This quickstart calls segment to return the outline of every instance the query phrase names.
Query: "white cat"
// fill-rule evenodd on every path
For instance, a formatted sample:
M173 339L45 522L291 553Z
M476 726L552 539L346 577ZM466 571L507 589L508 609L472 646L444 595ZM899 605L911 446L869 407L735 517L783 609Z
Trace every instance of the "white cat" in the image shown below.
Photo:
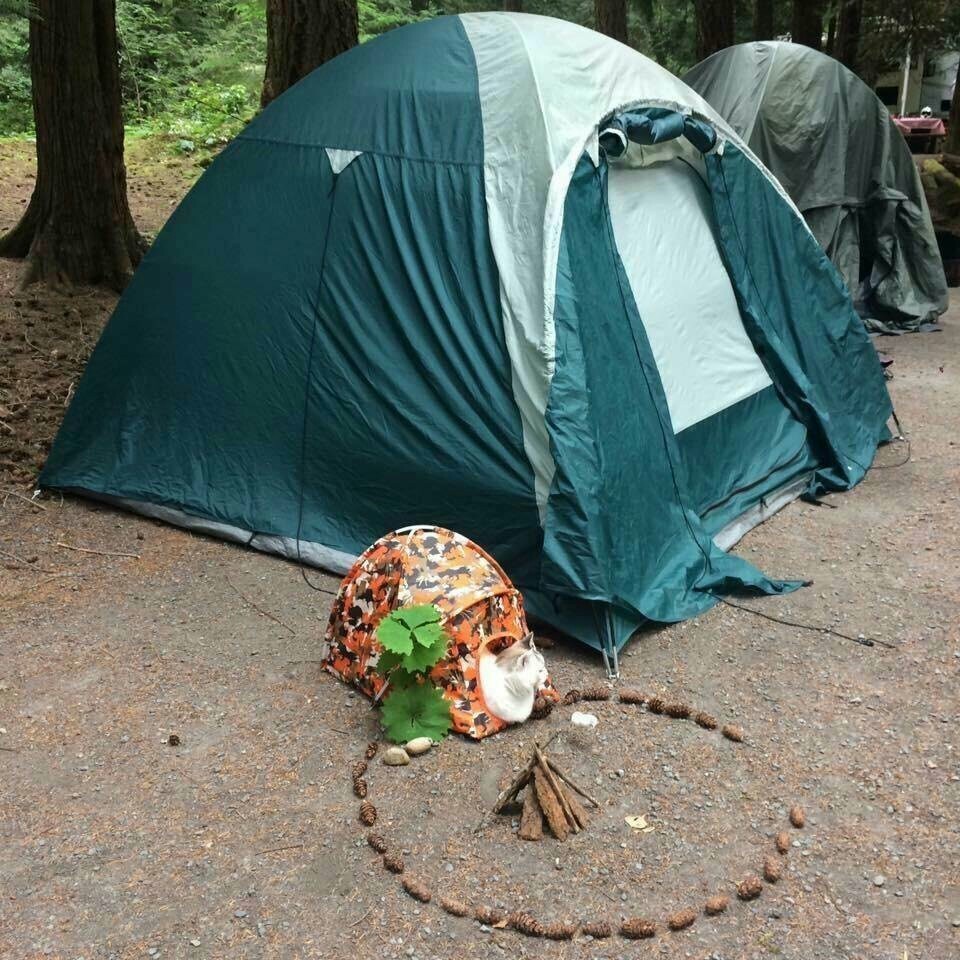
M492 714L508 723L521 723L531 715L536 694L543 686L548 676L543 656L535 647L533 633L529 634L498 653L483 651L480 656L479 669L480 691L484 701Z

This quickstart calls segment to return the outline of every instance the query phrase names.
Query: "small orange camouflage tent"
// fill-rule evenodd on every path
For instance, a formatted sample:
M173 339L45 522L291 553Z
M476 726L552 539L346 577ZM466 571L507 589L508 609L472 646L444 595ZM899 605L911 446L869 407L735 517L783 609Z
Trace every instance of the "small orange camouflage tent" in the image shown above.
M477 740L506 728L507 722L491 714L485 704L479 680L479 657L483 649L500 650L528 634L522 596L493 558L471 540L449 530L425 525L401 529L380 539L359 557L342 583L330 617L322 665L328 671L359 688L370 697L378 696L386 680L376 669L382 649L374 634L381 620L399 607L433 603L443 615L442 623L450 638L447 656L436 665L430 674L450 703L453 729ZM556 699L557 693L548 679L544 695Z

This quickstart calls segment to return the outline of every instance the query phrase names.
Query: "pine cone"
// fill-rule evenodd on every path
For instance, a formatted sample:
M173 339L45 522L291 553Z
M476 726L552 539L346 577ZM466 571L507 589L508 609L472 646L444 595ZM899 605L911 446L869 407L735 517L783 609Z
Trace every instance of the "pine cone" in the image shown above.
M356 796L361 799L366 798L368 790L366 781L362 777L354 779L353 784L353 789Z
M563 699L563 705L570 705L579 702L581 698L581 694L579 690L575 689L568 690Z
M789 810L789 820L794 827L801 830L805 825L805 815L803 810L800 806L796 805Z
M780 862L771 856L767 856L764 860L763 865L763 875L764 879L771 883L777 883L782 877L782 868Z
M544 926L544 936L552 940L569 940L573 938L578 930L578 926L574 923L554 922Z
M534 937L542 937L545 933L545 928L543 924L535 918L529 914L524 912L518 912L511 915L510 920L511 925L519 932L527 936Z
M716 895L707 899L704 905L704 913L709 916L717 915L725 911L729 905L729 898L724 895Z
M404 889L411 897L423 903L430 903L432 896L430 890L424 883L408 876L404 876L401 882Z
M787 854L791 844L790 834L786 831L780 831L775 838L775 845L778 852L782 854Z
M377 811L374 805L370 802L365 800L360 804L359 811L359 818L362 823L367 826L373 826L377 818Z
M647 699L647 707L649 712L656 714L662 714L665 710L665 702L660 696L655 696Z
M583 689L580 695L580 699L587 701L608 701L611 697L611 690L603 686L594 686Z
M702 711L696 714L694 718L695 722L702 728L710 730L715 730L718 726L718 722L714 716Z
M620 929L621 936L630 939L642 939L654 937L656 934L656 926L654 922L639 918L631 918L623 922Z
M365 756L367 760L373 759L377 753L379 745L379 743L375 741L370 741L365 750Z
M439 902L442 909L449 914L458 917L464 917L470 914L470 910L469 905L462 901L449 897L441 897Z
M744 738L742 730L738 726L728 724L728 725L723 726L721 732L724 737L734 742L742 742Z
M584 935L592 937L595 939L605 939L612 936L613 930L611 925L607 920L588 922L581 927L581 931Z
M762 881L757 877L751 876L737 884L737 894L740 899L746 901L753 900L760 896L763 888Z
M491 927L502 922L505 918L505 912L494 907L485 905L479 905L474 912L474 918L480 923Z
M385 839L382 835L370 833L367 837L367 842L372 849L381 854L385 853L388 849L388 845Z
M355 780L362 778L367 771L368 765L366 760L361 760L354 764L352 770L352 779Z
M690 717L692 711L689 705L679 702L671 702L664 705L664 712L673 719L686 719Z
M686 929L694 923L697 917L697 912L691 908L673 913L667 917L667 925L670 930L675 931Z
M623 689L619 691L619 699L621 703L634 704L642 704L646 702L646 696L640 691L633 689Z
M553 701L541 696L535 699L532 711L530 715L532 719L542 719L548 717L552 711L554 705Z
M383 857L383 866L389 871L396 874L402 874L404 871L404 862L402 856L396 854L386 853Z

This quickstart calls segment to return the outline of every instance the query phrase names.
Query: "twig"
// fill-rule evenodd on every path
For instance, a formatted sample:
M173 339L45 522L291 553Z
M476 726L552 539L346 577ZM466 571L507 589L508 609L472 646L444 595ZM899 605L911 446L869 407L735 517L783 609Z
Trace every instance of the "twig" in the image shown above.
M591 796L577 784L560 768L556 764L553 760L547 758L546 763L552 772L556 774L561 780L569 786L577 793L593 804L598 810L601 804Z
M55 546L88 554L111 557L117 557L137 559L141 558L139 554L123 552L103 551L90 548L81 547L58 541L54 544Z
M4 498L4 506L5 508L7 499L12 496L42 511L46 511L47 508L42 504L32 499L22 495L14 491L6 491Z
M563 790L554 773L550 768L539 746L535 745L535 755L550 785L557 797L574 833L579 833L583 826L574 813Z
M60 572L42 567L37 566L35 563L31 563L23 558L17 555L4 550L0 548L0 554L21 564L32 572L50 574L57 574Z
M521 772L509 786L499 795L497 803L493 809L493 813L501 813L526 784L537 761L536 754L530 759ZM557 730L540 749L545 749L559 734Z
M249 598L236 587L231 580L227 576L226 580L229 586L245 601L254 609L259 613L289 631L292 636L297 634L291 627L275 616L262 608Z
M3 746L0 746L0 751L15 753L19 753L20 751L14 748L7 747Z
M289 845L266 849L258 852L257 855L263 855L295 849L302 848L304 847L304 843L298 843Z
M350 927L354 927L359 925L369 917L372 912L372 908L356 921L350 924Z

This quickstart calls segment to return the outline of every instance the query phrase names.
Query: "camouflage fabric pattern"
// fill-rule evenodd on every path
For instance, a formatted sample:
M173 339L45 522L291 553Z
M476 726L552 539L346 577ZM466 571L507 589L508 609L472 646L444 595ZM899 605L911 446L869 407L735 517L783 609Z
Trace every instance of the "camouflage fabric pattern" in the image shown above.
M431 603L440 610L450 641L447 654L430 673L450 702L453 729L477 740L504 729L508 724L488 711L480 688L478 667L480 652L485 646L492 651L505 648L528 633L522 597L493 558L467 538L443 528L419 527L387 534L361 556L344 579L333 607L325 639L322 667L374 698L386 682L377 669L381 649L374 632L382 619L399 607ZM548 679L543 695L558 700L556 691Z

